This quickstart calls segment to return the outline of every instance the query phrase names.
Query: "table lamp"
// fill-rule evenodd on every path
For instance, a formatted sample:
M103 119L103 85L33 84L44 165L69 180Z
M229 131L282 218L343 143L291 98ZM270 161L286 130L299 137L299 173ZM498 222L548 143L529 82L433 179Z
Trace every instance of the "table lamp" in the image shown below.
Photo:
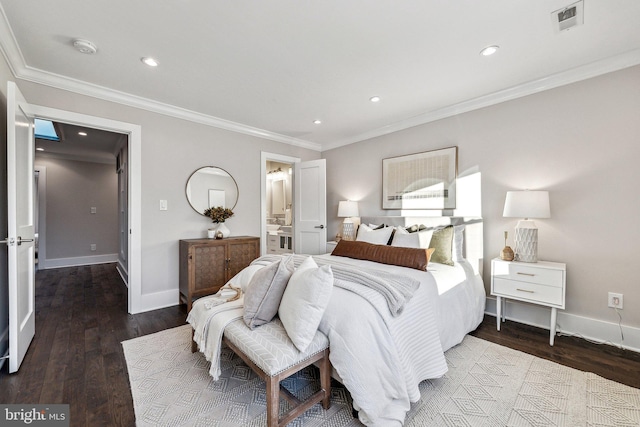
M534 221L529 218L550 218L550 211L549 196L547 191L535 191L525 190L523 191L508 191L506 197L503 214L504 217L508 217L525 218L518 221L515 230L515 261L528 262L537 262L537 254L538 230Z

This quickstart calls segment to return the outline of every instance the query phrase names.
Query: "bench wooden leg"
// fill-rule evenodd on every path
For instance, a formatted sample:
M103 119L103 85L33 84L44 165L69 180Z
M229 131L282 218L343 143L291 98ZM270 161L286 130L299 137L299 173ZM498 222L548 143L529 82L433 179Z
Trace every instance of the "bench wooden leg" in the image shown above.
M266 389L267 397L266 395L267 405L267 427L279 427L279 406L280 382L279 377L272 377L266 376Z
M324 410L329 409L330 405L331 389L331 364L328 355L329 351L328 348L325 352L325 357L320 361L319 365L320 373L321 387L325 392L325 396L322 402Z
M195 332L192 328L191 335L191 352L194 353L198 351L198 347L195 341L194 340L194 334Z

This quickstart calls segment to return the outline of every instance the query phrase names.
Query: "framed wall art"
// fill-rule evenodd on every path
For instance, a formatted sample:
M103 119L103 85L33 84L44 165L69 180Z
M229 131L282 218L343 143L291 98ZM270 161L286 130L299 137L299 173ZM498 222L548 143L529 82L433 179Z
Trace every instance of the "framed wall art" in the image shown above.
M455 209L456 203L457 153L457 146L437 150L384 159L382 161L383 172L382 177L382 205L383 209Z

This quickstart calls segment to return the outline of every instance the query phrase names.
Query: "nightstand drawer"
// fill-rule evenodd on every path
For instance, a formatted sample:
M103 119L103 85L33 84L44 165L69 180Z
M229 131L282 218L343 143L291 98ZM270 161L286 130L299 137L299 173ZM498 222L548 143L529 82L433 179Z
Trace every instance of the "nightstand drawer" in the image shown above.
M504 297L544 304L548 304L563 307L563 290L561 283L557 286L551 286L547 285L506 279L498 277L494 277L493 282L493 293Z
M541 268L538 266L529 266L525 264L517 263L511 263L495 262L493 274L494 278L498 278L530 283L559 287L563 287L564 271L555 269Z

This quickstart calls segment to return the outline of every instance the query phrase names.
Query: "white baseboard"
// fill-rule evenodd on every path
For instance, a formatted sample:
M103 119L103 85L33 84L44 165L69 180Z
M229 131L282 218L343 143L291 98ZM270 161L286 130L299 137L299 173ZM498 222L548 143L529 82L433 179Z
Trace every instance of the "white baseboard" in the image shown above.
M110 263L114 263L118 261L118 254L107 254L103 255L99 255L82 257L76 257L52 259L39 260L39 269L47 269L69 267L87 265Z
M140 300L140 306L136 313L140 313L168 307L179 305L179 289L173 289L175 290L164 291L147 294L142 294Z
M118 260L118 262L116 266L116 270L117 270L127 288L129 287L128 282L128 273L126 269L124 267L120 260Z
M8 356L9 352L8 344L9 342L9 329L8 324L4 331L0 334L0 359L0 370L3 367L6 360L5 356Z
M557 332L566 335L574 335L601 344L607 344L633 351L640 352L640 328L623 325L621 327L616 323L575 315L559 310L557 317ZM505 312L505 317L509 320L550 330L550 308L506 299ZM492 297L487 297L486 302L485 313L492 316L496 317L496 299ZM624 340L621 339L621 328L624 335Z

